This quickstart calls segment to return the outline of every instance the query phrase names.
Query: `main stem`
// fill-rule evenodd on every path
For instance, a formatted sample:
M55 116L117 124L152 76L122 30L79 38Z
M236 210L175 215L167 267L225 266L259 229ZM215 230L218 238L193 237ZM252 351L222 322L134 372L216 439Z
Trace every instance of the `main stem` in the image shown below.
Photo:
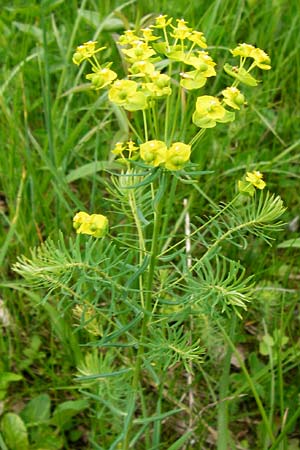
M229 425L228 410L228 406L229 382L231 359L233 351L231 347L227 343L227 351L224 359L223 366L223 372L220 380L219 391L219 401L220 401L218 409L218 429L217 450L228 450L229 438ZM236 317L234 314L232 321L230 336L231 339L234 340L234 335L236 327Z
M154 219L149 262L148 271L146 282L145 293L144 300L145 298L144 313L141 328L140 340L138 349L136 362L132 382L132 394L128 410L129 410L126 422L126 429L123 444L123 450L129 450L130 437L133 420L133 416L135 408L138 389L139 389L141 369L142 365L145 346L145 341L148 325L151 317L152 309L153 285L154 278L157 261L157 256L159 252L159 238L161 226L162 211L164 203L164 195L161 195L157 202L156 207L154 207Z

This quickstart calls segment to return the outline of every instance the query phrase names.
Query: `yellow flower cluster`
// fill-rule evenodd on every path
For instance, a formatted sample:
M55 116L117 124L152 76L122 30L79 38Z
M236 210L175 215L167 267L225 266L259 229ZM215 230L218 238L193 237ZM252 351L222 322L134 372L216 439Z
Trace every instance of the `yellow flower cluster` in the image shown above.
M245 194L250 194L248 195L253 196L255 192L255 188L262 190L266 187L266 183L263 179L263 174L259 171L254 171L252 172L247 172L244 180L239 180L238 183L238 187L239 191Z
M183 169L184 167L189 161L191 153L191 146L180 142L175 142L168 148L165 142L158 140L151 140L141 144L139 148L131 141L127 142L127 146L120 142L119 141L111 152L120 157L119 161L123 159L127 160L125 153L129 153L128 158L136 159L139 155L146 164L155 167L162 166L168 170L173 171Z
M90 215L82 211L76 214L73 219L73 226L78 234L84 234L91 235L98 238L105 236L108 230L108 221L107 217L100 214L94 214Z
M112 151L118 158L118 161L122 162L123 161L127 163L128 159L135 160L139 157L147 164L154 167L162 166L168 170L173 171L183 169L184 167L189 161L191 153L191 146L180 142L175 142L168 148L165 142L158 140L150 140L137 147L133 141L130 141L125 144L120 142L117 143Z
M270 57L261 49L248 44L242 43L244 44L239 44L235 49L231 50L231 53L235 56L239 56L244 59L248 58L252 58L255 62L253 64L263 70L267 70L271 69L270 61Z
M265 188L266 184L263 180L263 174L258 171L255 171L251 172L247 172L245 179L255 187L261 190Z
M95 55L106 47L96 48L96 41L89 41L78 47L73 57L73 62L78 65L87 60L92 64L92 73L87 74L86 78L91 81L91 87L97 90L107 88L109 101L128 111L134 111L145 110L153 106L156 101L172 95L172 86L179 86L188 91L202 88L210 77L216 76L215 63L207 50L207 43L203 33L192 29L184 19L177 19L175 23L172 18L165 15L161 15L155 18L154 24L149 27L138 31L128 30L121 35L118 42L128 66L128 76L124 79L119 79L116 73L111 68L112 63L101 65ZM223 97L220 101L217 97L206 95L199 96L196 101L196 107L192 117L193 123L199 128L212 128L218 123L226 123L234 120L235 115L234 111L227 111L226 106L238 111L245 102L245 98L237 87L240 82L254 87L259 83L249 72L255 67L265 70L271 69L269 56L262 50L251 45L243 43L230 51L234 57L240 57L240 66L231 66L225 63L224 70L235 79L233 86L225 88L222 92ZM163 72L161 61L177 62L180 69L176 80L171 80L170 75ZM248 57L251 61L250 66L245 68ZM172 70L175 78L176 71Z
M107 88L109 100L129 111L143 110L149 107L153 101L168 96L172 93L170 76L158 70L156 63L166 57L170 60L180 62L182 67L187 66L187 70L180 73L180 85L187 90L198 89L205 85L208 78L216 75L215 64L207 52L203 50L207 47L206 41L202 32L194 30L188 26L187 22L182 19L177 19L176 25L172 25L173 19L166 16L160 16L155 19L155 24L138 32L128 29L119 39L121 50L128 64L128 79L117 79L117 75L110 67L112 63L102 66L94 55L106 47L96 49L96 41L89 41L78 47L73 56L73 61L77 66L87 59L92 64L92 73L87 74L86 78L91 82L91 87L97 90Z

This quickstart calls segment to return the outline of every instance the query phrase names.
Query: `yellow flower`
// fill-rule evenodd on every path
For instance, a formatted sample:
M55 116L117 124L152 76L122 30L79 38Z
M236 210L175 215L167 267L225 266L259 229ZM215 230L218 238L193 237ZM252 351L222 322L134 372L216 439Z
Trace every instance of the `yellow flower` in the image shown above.
M122 49L122 51L128 58L131 63L138 62L136 61L146 60L150 58L152 56L156 54L154 50L150 47L149 48L148 44L140 40L131 43L132 47L133 48L127 49Z
M150 140L140 145L140 155L143 160L147 163L155 167L156 167L165 162L166 158L167 151L167 147L165 143L163 141L155 140Z
M188 39L196 44L200 47L203 48L207 48L206 40L203 33L195 30L193 30L191 34L187 37Z
M170 86L170 77L167 75L156 71L151 74L150 78L151 78L152 82L146 83L143 84L143 91L147 96L160 97L171 94L172 90Z
M117 142L113 150L112 151L113 154L118 155L116 156L122 155L123 152L126 148L123 143L124 142Z
M96 47L97 41L89 41L85 43L77 47L77 48L73 56L72 60L74 64L79 65L85 60L92 57L94 55L98 52L106 48L104 47L100 48L96 50Z
M235 87L227 87L226 89L222 91L222 93L224 97L224 101L226 104L234 109L238 109L239 110L241 105L245 104L245 100L243 95L240 91L240 90Z
M138 36L137 36L133 30L126 30L123 35L120 36L118 43L123 46L124 45L132 44L134 42L139 40Z
M211 128L216 126L216 122L223 119L226 113L225 108L221 104L217 97L210 96L204 95L206 96L201 96L197 98L196 109L193 115L193 123L197 126L203 128Z
M150 41L153 41L159 39L159 37L153 35L151 28L147 27L149 28L141 29L143 36L144 39L146 43Z
M177 23L177 27L172 26L173 30L173 33L170 33L173 38L183 40L185 39L191 35L192 28L188 28L186 24L188 23L185 20L181 19L176 19Z
M73 221L73 225L76 230L77 234L84 234L91 235L95 237L104 237L108 230L108 218L100 214L94 214L90 215L86 213L81 211L74 216Z
M263 70L267 70L271 69L270 61L270 57L262 50L258 48L256 48L252 51L251 56L254 60L256 66Z
M101 89L111 84L113 80L117 79L117 74L113 71L107 68L103 69L98 70L94 73L88 74L87 73L86 78L91 81L92 87L97 90Z
M155 72L155 68L154 64L153 64L148 61L142 60L141 61L137 61L134 63L132 65L129 69L129 70L132 75L132 76L141 77L149 76Z
M243 43L244 44L239 44L235 49L231 50L231 52L233 55L234 56L239 56L247 58L247 57L251 57L251 55L252 51L256 48L254 46L249 44Z
M146 108L146 99L145 95L141 92L137 92L138 85L135 81L129 80L116 80L110 89L108 95L110 101L120 106L122 106L127 110L132 111L144 109Z
M262 190L263 189L265 188L266 184L263 180L263 174L258 171L255 171L251 172L247 172L246 175L245 179L255 187Z
M171 170L179 170L183 168L185 164L189 161L191 153L191 146L187 144L185 144L181 142L176 142L171 145L167 152L167 156L165 164L166 169Z
M127 142L127 149L129 153L129 158L131 158L132 154L135 153L136 153L136 151L140 149L138 148L140 147L136 146L136 144L131 140Z
M188 58L184 61L185 63L193 66L207 76L212 76L216 75L216 71L215 71L214 67L216 64L207 52L203 51L198 51L196 56L192 56Z
M197 57L193 56L188 58L184 61L186 64L193 65L197 69L192 71L186 72L180 74L182 78L180 82L181 86L187 89L199 89L205 85L208 77L216 76L216 72L214 68L215 64L209 55L205 52L198 52L199 56Z
M82 211L76 214L73 219L73 227L77 230L79 229L81 225L85 223L85 222L89 220L89 214L86 213Z
M161 15L157 17L156 16L155 22L156 20L156 24L152 27L157 28L165 28L172 22L172 18L167 19L168 16L166 15Z
M263 70L267 70L271 69L270 61L270 57L261 49L248 44L242 43L244 44L239 44L235 49L231 50L231 53L235 56L240 56L245 58L249 57L254 59L254 64Z

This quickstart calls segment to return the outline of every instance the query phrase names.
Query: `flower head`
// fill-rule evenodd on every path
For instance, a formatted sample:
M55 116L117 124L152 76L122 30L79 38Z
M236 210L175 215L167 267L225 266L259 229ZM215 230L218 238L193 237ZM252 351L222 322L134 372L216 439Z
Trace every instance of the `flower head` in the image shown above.
M221 104L217 97L210 96L204 95L206 96L201 96L197 98L196 109L193 115L193 123L197 126L203 128L211 128L216 126L216 122L223 119L226 113L225 108Z
M188 40L196 44L200 47L203 48L207 48L206 40L203 33L195 30L194 29L188 37L187 35Z
M111 84L113 80L117 79L117 74L113 71L107 68L103 68L105 69L100 69L95 72L95 73L88 74L87 73L86 78L91 81L91 84L94 89L98 90L103 88Z
M271 69L270 61L270 57L261 49L248 44L242 43L244 44L239 44L235 49L231 50L231 53L235 56L240 56L246 58L253 58L254 60L254 64L263 70L267 70Z
M227 87L226 89L222 91L222 93L224 97L224 101L226 104L234 109L240 109L240 106L244 104L245 103L245 99L243 95L240 91L240 90L235 87Z
M84 234L91 235L95 237L104 237L108 230L108 218L100 214L94 214L90 215L86 213L81 211L76 214L73 219L73 226L76 230L77 234Z
M143 35L143 39L144 39L146 43L150 41L153 41L158 39L160 38L154 35L152 29L148 27L149 28L141 29Z
M166 15L160 15L155 19L156 23L153 27L156 28L165 28L172 22L172 18L167 19L168 16Z
M166 169L171 170L178 170L182 169L189 160L190 159L191 151L191 146L187 144L185 144L181 142L174 142L168 150L165 165Z
M263 175L261 172L257 171L252 171L254 172L247 172L246 175L245 179L255 187L262 190L263 189L265 188L266 184L263 180Z
M192 28L187 27L187 23L185 20L181 19L177 19L177 27L172 26L173 30L174 31L170 35L176 39L178 39L183 40L187 38L191 35Z
M85 60L92 57L94 55L98 52L106 48L104 47L97 49L96 48L97 41L89 41L85 43L77 47L77 48L73 56L72 60L74 64L79 65Z
M133 41L131 44L132 47L129 49L122 49L122 52L127 56L129 61L132 63L143 60L147 60L148 59L152 56L156 54L155 52L147 43L140 40L136 40L138 41Z
M146 95L154 97L161 97L172 94L172 90L170 86L170 77L166 74L162 74L158 71L154 71L150 76L151 82L145 83L143 85L143 90L145 94Z
M126 30L120 37L118 43L123 46L124 45L130 45L134 42L139 40L138 36L134 33L136 32L132 30Z
M138 85L135 81L129 80L116 80L110 89L108 95L110 101L120 106L122 106L127 110L132 111L144 109L146 108L146 99L145 95L141 92L137 92Z
M162 141L156 140L150 140L140 145L140 155L141 157L146 163L156 167L165 162L167 153L167 148L166 144Z
M231 52L233 55L234 56L240 56L245 58L250 57L251 57L251 54L255 48L253 45L242 43L243 44L239 44L235 49L231 50Z

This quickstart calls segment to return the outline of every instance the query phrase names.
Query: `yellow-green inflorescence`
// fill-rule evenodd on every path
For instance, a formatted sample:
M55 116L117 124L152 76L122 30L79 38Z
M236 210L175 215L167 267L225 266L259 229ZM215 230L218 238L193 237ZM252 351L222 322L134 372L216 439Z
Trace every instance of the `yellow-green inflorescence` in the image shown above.
M93 236L98 238L103 237L107 234L108 230L108 221L107 217L100 214L94 214L90 215L86 212L80 211L74 216L73 221L73 226L78 234L85 234Z
M238 183L238 188L241 193L248 194L251 196L253 196L255 192L255 188L261 190L262 190L266 187L266 183L263 179L263 174L259 171L255 171L251 172L247 172L245 177L243 180L239 180Z
M243 94L238 88L239 83L255 86L259 83L250 72L256 68L267 70L271 68L269 56L262 50L251 45L243 43L231 50L232 57L239 58L239 65L233 66L226 63L223 70L233 78L232 85L223 89L220 95L216 96L201 94L196 96L192 117L193 124L199 128L190 143L178 142L166 133L171 127L165 127L163 132L158 131L158 122L170 121L170 108L159 106L160 110L166 113L164 120L157 115L155 127L149 130L149 121L153 121L157 103L165 99L167 105L176 104L168 100L173 93L175 99L185 98L190 91L196 91L203 88L211 77L216 76L216 64L209 53L205 35L200 31L195 30L183 19L174 20L166 15L159 15L150 27L139 30L127 30L119 38L118 42L125 61L128 73L126 77L120 79L112 67L112 62L105 63L99 62L99 55L106 47L97 48L97 41L89 41L77 47L72 60L77 66L86 61L91 65L91 72L85 76L91 83L90 87L96 90L107 89L109 101L132 114L138 111L142 111L145 128L144 137L136 133L138 144L131 143L117 143L113 151L119 161L127 163L141 159L143 163L153 167L159 166L171 171L181 170L189 163L192 145L197 142L199 131L214 127L219 123L227 123L235 120L235 114L246 102ZM148 125L144 121L148 113ZM179 90L183 91L178 95Z

